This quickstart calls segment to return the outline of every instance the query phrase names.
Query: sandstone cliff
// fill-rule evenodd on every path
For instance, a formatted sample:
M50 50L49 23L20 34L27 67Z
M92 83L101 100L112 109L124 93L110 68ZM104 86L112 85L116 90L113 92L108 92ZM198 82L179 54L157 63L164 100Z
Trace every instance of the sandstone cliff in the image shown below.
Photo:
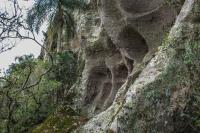
M200 50L200 0L110 0L92 1L88 1L92 6L90 10L85 12L79 13L76 17L78 23L77 28L78 35L70 44L78 47L80 51L80 57L84 64L81 80L70 90L77 93L77 97L74 97L74 106L81 109L82 113L88 116L89 120L72 131L74 132L87 133L107 133L105 132L116 133L196 133L200 132L197 122L200 120L197 94L199 96L200 66L200 58L199 54Z

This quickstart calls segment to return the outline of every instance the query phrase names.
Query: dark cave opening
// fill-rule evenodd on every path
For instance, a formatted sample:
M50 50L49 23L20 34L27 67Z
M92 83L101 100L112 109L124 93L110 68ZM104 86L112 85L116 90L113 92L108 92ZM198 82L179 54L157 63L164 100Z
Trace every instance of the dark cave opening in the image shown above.
M119 35L119 40L120 40L118 44L116 45L118 45L120 49L122 54L124 54L125 57L132 60L141 62L145 55L147 54L148 50L148 46L143 36L133 28L130 26L126 26L121 32Z

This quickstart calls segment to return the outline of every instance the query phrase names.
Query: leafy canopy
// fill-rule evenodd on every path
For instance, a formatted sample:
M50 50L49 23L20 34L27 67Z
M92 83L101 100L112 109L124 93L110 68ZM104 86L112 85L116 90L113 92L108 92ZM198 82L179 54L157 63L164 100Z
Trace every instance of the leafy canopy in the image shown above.
M48 26L53 29L54 32L60 28L58 27L62 28L65 25L66 30L68 34L68 36L70 36L74 35L75 31L75 26L72 14L74 10L85 9L86 9L86 4L84 0L36 0L36 1L32 8L28 11L27 22L30 28L34 31L38 32L40 29L42 24L46 21L48 22Z

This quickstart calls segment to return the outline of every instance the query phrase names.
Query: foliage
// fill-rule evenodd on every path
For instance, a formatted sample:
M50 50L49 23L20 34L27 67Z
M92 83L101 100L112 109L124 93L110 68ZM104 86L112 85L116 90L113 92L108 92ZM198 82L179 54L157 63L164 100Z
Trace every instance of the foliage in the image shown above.
M49 73L49 77L50 79L54 79L60 82L61 84L57 95L59 96L57 100L60 101L65 101L64 98L66 98L66 95L65 95L73 84L76 82L78 75L77 69L78 69L77 59L76 55L72 52L70 51L66 51L64 52L55 54L54 56L55 64L51 73ZM68 98L67 100L69 100Z
M197 130L198 132L200 129L200 86L199 80L200 74L199 68L200 64L200 54L199 56L200 48L200 44L199 40L191 40L186 43L185 49L184 62L193 73L191 73L191 77L193 83L194 81L192 88L193 88L191 102L190 104L192 109L191 108L190 115L190 121L192 121L194 126L193 128ZM199 34L200 33L196 34L199 35Z
M192 65L193 64L200 60L199 51L200 53L200 44L199 46L200 42L187 42L185 47L186 47L184 59L185 59L185 63L188 64Z
M3 78L7 80L0 80L0 132L4 133L14 132L19 133L28 132L33 126L38 124L42 122L58 105L62 104L65 99L65 95L69 89L73 84L76 80L76 68L77 70L76 57L72 52L66 51L67 52L56 54L54 58L56 62L54 67L53 65L53 70L45 76L42 79L37 85L29 88L28 86L36 81L41 75L49 66L49 62L45 62L38 59L34 59L33 55L28 55L16 58L16 62L12 64L6 72L6 74Z
M38 123L46 117L51 110L56 106L52 97L56 89L58 89L60 85L59 81L47 79L49 77L44 77L38 85L31 88L25 88L22 86L27 86L33 83L40 75L44 69L45 63L41 61L35 59L30 55L16 58L16 63L13 63L7 71L5 78L7 79L7 82L2 83L5 85L0 88L1 93L0 112L1 110L0 120L4 125L0 124L1 129L0 130L2 132L25 132L34 125Z
M33 55L27 55L20 57L16 57L16 62L12 64L6 72L4 77L0 77L0 132L4 133L21 132L19 133L27 132L35 125L40 123L47 117L49 113L53 112L58 105L62 103L64 96L69 88L73 85L77 77L76 73L77 69L76 56L71 52L68 51L63 53L59 53L54 56L56 62L53 70L46 75L42 75L46 70L50 70L48 66L51 66L49 62L45 62L38 59L34 59ZM49 31L53 33L53 36L59 36L58 33L62 33L64 27L68 38L71 37L75 34L75 25L72 15L73 11L79 9L84 9L86 6L84 0L37 0L33 7L28 13L27 21L29 28L26 28L21 21L18 21L18 19L14 19L13 25L16 20L18 22L16 26L17 28L8 25L8 29L17 32L13 38L27 39L31 39L41 46L46 50L37 40L28 36L22 36L19 32L20 30L18 29L20 26L27 30L31 29L31 33L34 31L38 32L42 24L47 20L49 23ZM6 20L8 18L4 18L4 15L0 14L0 18L1 17ZM18 11L17 7L15 11Z
M63 83L70 83L70 85L72 85L76 79L77 72L76 74L77 67L76 64L77 64L76 59L76 55L74 54L70 51L65 51L67 52L59 53L55 56L56 60L56 65L54 70L53 71L56 76L56 79L62 82ZM68 75L66 78L65 74Z
M86 8L86 4L84 0L37 0L31 10L28 11L27 23L31 29L36 31L37 32L38 32L42 24L47 20L49 24L49 30L52 32L57 33L58 30L61 29L65 28L69 37L73 36L75 32L75 26L73 16L72 14L74 10L80 9L84 9Z
M21 34L23 34L19 31L25 30L25 28L23 24L23 17L21 9L18 4L18 1L16 0L8 0L10 1L1 2L1 5L5 4L9 5L9 9L10 11L7 10L7 8L1 8L0 11L0 54L4 52L13 48L16 44L16 38L18 38L19 39ZM12 40L12 38L15 38L15 40ZM2 5L1 7L3 7ZM12 9L12 13L11 11Z

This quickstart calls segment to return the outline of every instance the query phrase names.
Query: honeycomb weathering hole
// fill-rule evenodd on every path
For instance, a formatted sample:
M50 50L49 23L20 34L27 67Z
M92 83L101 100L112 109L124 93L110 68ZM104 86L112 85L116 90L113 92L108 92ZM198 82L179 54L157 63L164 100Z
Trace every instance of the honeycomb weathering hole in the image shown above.
M140 50L148 49L145 39L136 31L131 27L127 26L128 27L125 27L119 35L119 39L120 43L118 45L121 47L119 48L124 48L139 49L137 50L142 49Z
M90 74L87 85L87 91L84 102L85 104L85 105L93 103L97 96L101 93L103 85L105 81L110 81L111 83L111 73L108 68L105 67L107 66L98 66L94 68L90 71Z
M107 109L113 102L116 96L118 90L123 84L127 78L128 76L128 70L126 66L124 65L126 64L122 64L115 66L115 68L113 70L113 76L115 77L112 77L113 82L112 83L112 88L109 95L106 100L104 104L104 105Z
M118 66L116 66L115 71L116 79L121 79L122 81L119 80L119 82L121 82L128 77L128 71L127 67L123 64L122 64Z
M148 46L145 40L142 35L141 35L131 27L130 26L126 26L119 35L119 44L118 44L121 49L122 53L121 51L122 55L124 52L124 55L130 59L138 61L141 61L148 51Z
M110 69L103 65L104 66L97 66L90 70L90 74L91 74L89 77L87 87L87 91L84 102L86 106L87 105L93 104L95 107L95 111L96 113L100 111L108 108L112 103L114 99L119 88L120 88L127 78L128 74L128 70L126 66L122 63L115 66L114 68ZM111 72L111 71L114 73L113 75Z
M149 12L155 9L164 3L164 0L120 0L120 4L124 11L131 13L144 13Z
M106 99L110 93L112 86L111 82L106 82L105 84L104 82L102 94L101 97L102 102L103 101L107 100Z

